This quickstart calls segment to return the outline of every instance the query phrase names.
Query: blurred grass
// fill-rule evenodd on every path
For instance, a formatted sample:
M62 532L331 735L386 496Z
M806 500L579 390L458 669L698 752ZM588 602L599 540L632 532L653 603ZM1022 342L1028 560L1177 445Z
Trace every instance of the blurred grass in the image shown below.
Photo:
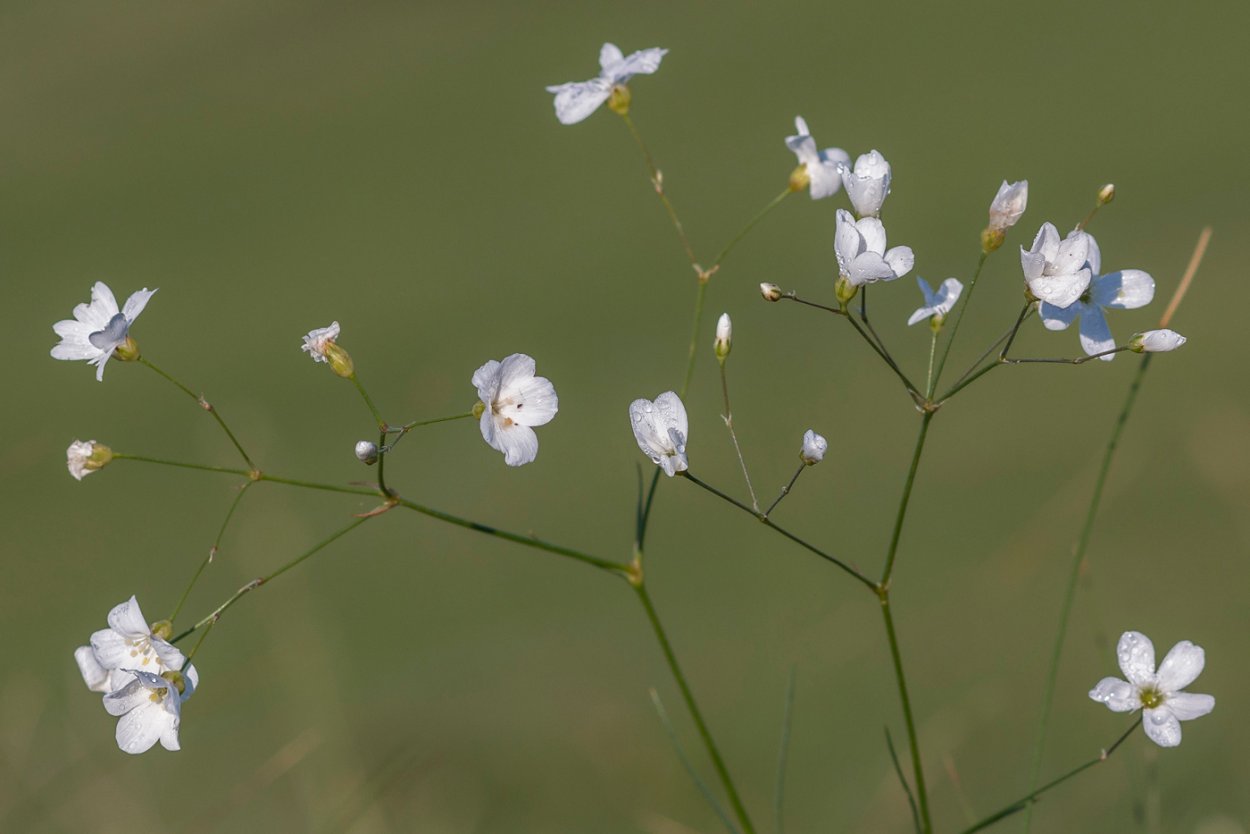
M1108 267L1144 267L1159 280L1158 303L1111 319L1121 338L1156 321L1202 225L1216 227L1209 258L1175 323L1191 344L1155 363L1113 474L1062 667L1045 772L1055 772L1113 740L1120 723L1084 695L1114 664L1114 639L1126 628L1205 646L1211 664L1195 687L1221 701L1172 752L1139 741L1039 806L1034 830L1245 831L1248 734L1236 711L1246 689L1250 405L1239 370L1247 296L1237 245L1247 234L1245 5L1228 2L1167 6L1059 3L1025 12L1002 4L468 4L89 4L12 2L0 9L0 273L15 307L0 449L0 623L12 639L0 679L0 829L17 831L144 830L174 824L195 831L712 831L718 825L681 772L647 701L655 684L692 752L697 744L639 610L612 581L580 566L393 512L233 608L197 658L204 684L185 712L182 753L124 758L95 696L83 692L69 653L133 592L153 619L170 607L211 541L231 498L232 479L119 464L79 485L64 475L63 449L73 437L96 438L122 450L233 465L232 451L208 419L150 373L115 362L99 386L86 367L50 361L51 329L102 278L118 293L161 287L134 332L150 358L206 392L270 472L338 481L366 478L349 451L370 425L352 390L298 353L300 335L335 318L373 396L393 420L454 414L475 399L468 377L485 360L524 350L557 385L562 405L534 465L510 472L466 422L430 427L406 440L387 470L404 494L456 513L627 559L638 454L626 428L625 405L680 384L693 282L624 129L606 112L570 129L556 124L543 85L592 75L600 42L670 48L661 72L634 83L634 114L701 257L707 258L782 186L794 162L781 141L800 112L823 145L883 150L896 172L886 216L892 242L912 245L924 277L968 276L988 201L1001 178L1031 180L1030 211L986 273L950 367L957 372L1015 315L1020 279L1013 251L1045 219L1070 226L1106 180L1120 195L1094 224ZM894 584L898 616L939 827L956 829L964 813L941 762L948 756L975 811L985 814L1023 792L1044 668L1068 559L1101 449L1134 364L998 370L941 413L921 471ZM649 582L704 709L757 821L767 818L787 669L799 669L787 796L790 830L907 831L910 822L880 736L883 723L902 730L880 626L863 592L686 484L663 483L650 533ZM804 428L829 434L838 453L803 478L778 518L870 567L879 565L915 429L908 401L850 332L808 311L758 301L760 280L828 295L835 200L790 199L738 248L710 287L707 351L691 392L691 458L702 478L738 490L709 357L712 315L733 314L735 425L765 494L788 479ZM261 485L249 495L187 612L193 617L324 536L370 502ZM910 278L873 294L874 320L913 369L925 360L927 332L898 325L918 300ZM1078 351L1077 338L1029 327L1020 352Z

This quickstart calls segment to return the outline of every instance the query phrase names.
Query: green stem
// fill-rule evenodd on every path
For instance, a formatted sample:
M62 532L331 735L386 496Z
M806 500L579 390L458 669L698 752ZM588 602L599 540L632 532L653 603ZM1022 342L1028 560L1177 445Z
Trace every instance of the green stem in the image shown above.
M878 591L898 690L902 706L916 785L915 792L920 814L922 834L931 834L933 828L929 812L927 794L916 728L905 678L902 659L894 623L891 613L888 587L884 586Z
M654 163L652 156L629 114L622 114L622 118L643 156L650 180L666 211L675 228L681 244L691 265L702 275L703 271L699 266L682 224L664 188L662 175Z
M738 834L738 830L711 790L699 775L682 746L661 699L656 689L651 687L649 694L663 729L687 774L707 803L720 820L730 834Z
M920 427L895 521L880 586L888 588L890 583L893 569L915 479L927 436L929 426L936 412L926 411L922 416Z
M853 314L843 313L845 317L860 335L897 376L905 387L908 392L917 403L923 402L923 398L916 387L884 348L877 343L857 320Z
M893 767L907 798L913 819L913 825L917 834L921 831L921 823L914 795L903 771L888 727L884 728L888 751Z
M687 364L679 397L685 397L691 381L697 355L698 339L707 286L707 281L700 279L698 283L688 354Z
M928 363L928 367L926 385L926 396L931 397L933 393L933 382L934 364L938 334L937 330L931 331L931 340Z
M721 251L716 257L709 272L719 267L725 258L741 240L745 238L755 226L790 194L791 190L787 188L774 198L746 224L746 225Z
M933 386L936 387L947 360L966 311L970 304L978 280L989 254L983 251L980 255L976 269L968 287L949 337L946 342L933 379ZM932 396L932 389L928 393Z
M388 428L384 435L394 434L397 436L384 446L380 446L379 452L383 455L390 452L412 429L440 423L475 417L472 411L444 417L413 421L396 428Z
M651 509L661 473L660 469L656 467L645 499L642 503L637 521L634 556L636 560L640 561L642 557L646 532L648 526Z
M757 514L759 511L759 503L751 481L734 427L727 382L726 362L722 359L719 364L725 411L723 418L731 437L751 498L752 506Z
M256 466L243 448L234 434L214 406L201 395L196 393L172 376L140 355L137 361L174 385L184 393L193 399L204 410L211 414L244 460L250 470L257 470Z
M806 463L801 463L799 467L787 485L783 486L779 495L763 514L770 517L773 511L785 497L789 494L799 477L808 466Z
M754 834L755 829L734 784L722 757L705 722L648 593L641 575L630 581L645 611L669 667L714 767L744 834Z
M1145 354L1131 383L1123 406L1113 426L1111 434L1104 452L1085 517L1069 569L1058 625L1043 693L1037 732L1030 767L1029 788L1034 787L1038 781L1061 657L1081 567L1084 561L1108 477L1122 433L1131 413L1151 359L1151 354ZM1026 817L1026 832L1031 821L1031 810Z
M812 553L835 565L876 593L878 588L878 584L850 565L803 540L772 522L766 515L740 502L699 479L687 470L679 473L691 482L755 518L767 527Z
M390 495L391 491L387 486L385 480L385 466L387 455L381 450L385 448L385 443L387 436L387 430L384 428L380 428L379 433L377 461L377 478L378 490L385 495Z
M1102 751L1096 756L1043 786L1034 790L965 830L960 834L973 834L986 828L1003 819L1029 807L1044 793L1084 771L1109 759L1121 744L1128 739L1141 723L1142 719L1140 715L1128 729L1109 747Z
M246 480L240 487L229 507L215 539L207 555L201 562L188 585L179 599L173 612L169 617L170 622L175 622L189 595L209 563L213 561L219 549L222 538L237 508L248 488L254 484L254 480Z
M776 834L784 834L784 792L792 725L796 677L795 667L791 666L788 677L778 757L774 794L774 823Z
M372 416L381 431L385 433L388 427L386 422L383 418L366 390L360 381L357 374L353 372L349 378L362 397Z

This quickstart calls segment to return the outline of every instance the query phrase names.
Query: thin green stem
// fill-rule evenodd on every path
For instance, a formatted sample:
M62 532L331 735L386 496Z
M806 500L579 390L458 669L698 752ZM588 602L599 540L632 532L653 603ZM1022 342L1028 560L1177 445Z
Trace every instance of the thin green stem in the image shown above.
M738 822L745 834L754 834L754 827L718 749L707 726L644 584L642 577L638 575L631 583L652 627L663 654L710 758Z
M663 729L687 774L709 806L731 834L738 834L737 828L711 790L699 775L686 753L679 740L656 688L650 688L649 694Z
M391 451L409 432L415 428L474 417L473 411L464 413L426 420L419 420L404 424L397 428L387 428L386 435L396 435L390 442L379 448L380 453L385 454Z
M939 330L931 330L931 341L929 353L927 374L925 391L927 396L931 397L933 392L933 383L934 363Z
M912 491L915 483L915 479L927 436L929 426L936 411L925 411L922 416L920 427L895 521L880 585L885 588L889 587Z
M664 188L662 174L656 166L650 152L630 115L622 113L622 118L643 156L650 180L676 230L679 240L688 259L693 268L702 275L703 271L699 266L682 224Z
M1081 357L1069 358L1001 358L1000 363L1013 365L1020 364L1063 364L1078 365L1131 349L1127 345L1115 347L1098 353Z
M707 287L707 281L700 280L698 284L691 330L691 335L688 350L687 364L679 396L685 397L691 381L696 361L699 334Z
M774 823L776 834L784 834L784 792L791 734L795 692L796 674L795 667L791 666L788 677L785 698L774 793Z
M751 498L752 506L757 514L759 511L759 503L751 481L734 427L727 381L726 363L723 359L719 362L725 412L723 418L732 440Z
M388 427L367 391L361 383L357 374L354 371L349 378L364 401L379 429L385 432Z
M114 452L113 456L114 460L126 460L149 463L181 468L225 474L248 476L252 474L252 470L191 463L118 452Z
M790 492L799 477L808 466L806 463L801 463L799 467L787 485L783 486L778 496L763 514L766 516L771 516L772 512L779 504Z
M790 194L791 190L787 188L774 198L746 224L744 228L726 245L716 257L709 272L718 268L727 256L741 240L745 238L760 221L775 208Z
M203 627L216 623L224 612L249 592L269 582L298 565L327 546L358 527L370 518L361 516L271 573L248 582L212 612L194 625L171 639L170 643L176 643Z
M963 384L982 362L998 349L1007 339L1013 339L1019 327L1018 323L1009 328L984 351L968 368L959 378L951 390L956 391L963 387ZM1025 316L1025 320L1037 309L1033 306ZM945 396L940 398L939 402L950 397L950 392Z
M879 345L857 320L854 315L848 313L844 316L859 334L898 377L908 392L918 404L923 402L923 398L916 387L888 353L883 346Z
M1085 560L1094 525L1122 433L1132 411L1151 359L1151 354L1145 354L1130 385L1123 406L1116 419L1105 449L1070 565L1056 633L1045 683L1030 768L1029 785L1030 789L1036 785L1039 777L1061 657L1081 567ZM1026 832L1031 821L1031 809L1026 818Z
M978 280L987 259L989 253L982 251L976 268L965 295L957 316L938 363L933 379L934 389L939 381L965 313L969 306ZM932 389L928 392L931 398Z
M894 769L907 798L911 812L915 831L919 834L921 830L921 823L914 795L904 773L897 754L888 726L884 729L888 752Z
M174 385L184 393L193 399L204 410L211 414L244 460L250 470L258 469L215 407L201 395L196 393L172 376L140 355L137 361Z
M184 673L191 664L194 657L211 631L215 621L208 624L200 634L191 650L185 654L185 660L179 671Z
M653 473L650 486L646 494L645 500L641 501L637 522L634 558L640 562L644 549L644 543L651 510L661 471L657 466Z
M207 555L201 562L168 619L172 622L176 621L178 615L181 611L188 597L206 568L214 559L219 549L222 538L235 512L245 493L256 482L250 479L242 483L229 507L226 515L211 546Z
M812 553L835 565L876 593L878 588L877 583L855 568L832 555L818 548L775 524L764 514L742 503L699 479L687 470L679 473L689 481L755 518L767 527Z
M800 304L832 313L839 316L846 316L847 312L842 309L822 304L801 298L793 291L787 291L782 294L780 300L789 300Z
M928 804L927 793L914 718L909 697L897 635L890 608L888 587L882 586L879 595L896 681L904 716L915 781L915 791L920 817L922 834L930 834L933 830Z
M1099 755L1087 761L1041 787L1034 790L991 815L961 832L961 834L972 834L989 827L1007 817L1027 808L1037 801L1041 795L1084 771L1109 759L1112 754L1128 739L1141 723L1142 719L1140 715L1128 729L1109 747L1101 751Z
M381 427L379 431L377 462L377 480L378 490L385 495L391 494L391 490L387 486L385 480L385 466L387 455L380 450L385 449L385 443L387 436L387 431L385 427Z

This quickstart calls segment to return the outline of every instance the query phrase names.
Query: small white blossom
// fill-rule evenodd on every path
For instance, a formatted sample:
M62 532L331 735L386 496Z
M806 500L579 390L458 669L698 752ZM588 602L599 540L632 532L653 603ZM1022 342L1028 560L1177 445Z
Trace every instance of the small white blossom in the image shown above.
M1026 209L1028 196L1028 180L1009 183L1004 180L991 204L989 211L989 229L994 232L1004 232L1016 224Z
M108 714L119 717L115 735L118 746L124 752L137 755L147 751L159 741L166 750L175 751L180 749L179 741L180 713L182 703L189 699L198 685L198 674L194 666L188 666L181 678L185 691L179 692L178 686L162 675L136 670L127 670L132 679L119 689L103 696L103 703Z
M785 141L787 147L795 153L799 163L805 167L809 182L809 193L813 200L831 196L837 193L842 185L842 172L849 164L850 158L848 153L840 148L829 148L819 151L803 117L796 117L795 122L797 135L787 137Z
M587 118L610 97L614 86L626 84L633 75L655 73L668 49L654 48L637 51L625 57L615 44L605 43L600 52L601 73L598 77L582 82L572 82L546 87L548 92L555 94L554 104L557 117L562 124L575 124Z
M916 310L909 318L907 324L912 325L932 316L944 318L951 310L958 300L962 292L963 286L961 282L954 278L949 278L943 281L936 294L925 279L917 276L918 285L924 296L924 306Z
M112 460L113 456L112 450L108 447L93 440L85 441L74 440L66 450L68 470L73 477L80 481L87 475L102 468Z
M732 345L732 323L728 313L724 313L719 317L716 329L714 343L714 351L717 358L723 360L730 352Z
M1029 250L1021 249L1021 265L1028 288L1035 298L1059 308L1068 307L1088 289L1092 274L1088 263L1092 237L1081 230L1075 230L1061 241L1054 225L1048 222L1043 224Z
M379 455L379 451L377 445L371 441L361 440L356 443L354 449L354 454L359 461L367 465L371 465L377 462Z
M773 302L779 301L783 294L780 287L774 283L764 282L759 285L760 293L766 301Z
M1130 348L1136 352L1167 352L1177 349L1187 342L1186 337L1169 329L1153 330L1135 334L1130 341Z
M658 395L654 402L644 399L638 399L632 402L629 407L631 426L640 449L670 477L689 468L686 452L686 443L688 432L688 420L684 405L676 393L669 391Z
M1086 270L1097 276L1091 280L1086 291L1078 298L1063 307L1043 301L1039 307L1039 315L1045 327L1051 330L1067 329L1075 319L1080 318L1079 333L1081 345L1087 356L1101 353L1116 347L1106 319L1103 308L1122 309L1135 309L1148 304L1153 298L1155 286L1153 278L1144 271L1132 269L1100 275L1100 250L1093 236L1085 234L1087 241ZM1114 358L1113 353L1100 358L1108 362Z
M1205 656L1202 648L1187 641L1178 642L1168 653L1156 671L1155 652L1152 642L1140 632L1128 631L1118 640L1117 655L1119 665L1127 681L1112 677L1103 678L1089 693L1091 699L1104 704L1114 712L1130 712L1143 708L1143 728L1147 736L1161 747L1174 747L1180 744L1182 736L1180 722L1195 719L1211 712L1216 702L1212 695L1186 693L1182 690L1196 679L1204 668Z
M91 634L89 646L79 647L74 653L86 686L93 691L108 692L118 690L129 681L132 669L159 675L167 671L178 671L186 661L181 651L161 637L154 635L140 608L136 598L132 596L129 600L114 607L107 616L109 627Z
M126 341L131 326L156 290L143 289L132 294L120 311L110 288L102 282L96 282L92 288L90 304L77 304L73 311L74 319L59 321L53 325L54 331L62 340L51 349L51 357L63 360L84 360L97 367L96 378L101 382L105 365L116 349Z
M841 174L850 201L860 217L878 216L885 198L890 193L891 173L890 165L882 155L874 149L867 154L863 154L856 159L853 168L844 164Z
M314 362L329 362L327 354L330 345L335 343L340 333L340 324L334 320L328 327L315 329L303 337L304 341L301 350L309 353Z
M847 210L838 209L835 237L835 252L841 277L855 287L874 282L894 280L910 271L914 264L914 255L909 246L899 246L886 250L886 232L880 220L874 217L865 217L857 221Z
M828 443L825 437L810 429L804 432L800 457L803 463L810 466L820 462L823 458L828 448Z
M471 382L477 390L479 398L485 407L480 418L480 431L488 445L504 454L507 466L520 466L535 460L538 449L537 436L531 427L544 425L553 419L558 410L558 398L553 385L547 378L535 376L535 360L524 354L512 354L501 361L490 360L474 372Z

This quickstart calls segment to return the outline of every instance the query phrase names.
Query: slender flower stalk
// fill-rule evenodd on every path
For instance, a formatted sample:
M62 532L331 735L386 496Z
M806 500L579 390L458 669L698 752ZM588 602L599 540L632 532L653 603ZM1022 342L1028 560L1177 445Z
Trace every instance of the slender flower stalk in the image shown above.
M463 413L425 420L415 420L395 428L389 428L385 434L395 436L387 443L379 447L379 451L383 454L389 453L411 431L416 428L452 421L475 417L472 411Z
M249 479L241 484L229 506L228 510L211 547L195 572L192 578L180 597L173 611L168 618L170 622L175 622L188 597L206 568L215 558L219 550L222 539L231 521L240 502L248 490L256 481Z
M799 466L799 467L788 483L781 490L778 496L764 512L764 516L771 516L773 511L792 490L799 477L808 466L805 462Z
M242 446L217 409L201 395L197 394L174 377L152 363L144 357L140 356L136 361L152 370L175 386L192 399L204 410L211 414L230 440L251 471L258 469Z
M682 223L664 187L662 172L657 167L647 146L630 115L626 112L621 117L642 154L651 184L662 203L675 229L682 247L692 267L702 276L703 271L699 265Z
M908 740L912 761L915 784L915 796L920 817L922 834L930 834L933 830L928 804L927 793L914 718L912 712L896 630L891 612L888 587L881 586L878 591L897 686L903 711Z
M774 209L782 203L788 195L794 192L788 188L775 197L761 210L729 241L717 255L708 271L712 272L719 268L728 255L754 228L758 223Z
M759 513L759 503L750 478L749 474L734 427L727 380L726 362L721 361L720 366L720 374L722 386L724 409L723 419L728 430L750 495L753 509Z
M381 431L386 432L388 425L381 415L367 391L359 379L358 375L353 372L349 378L362 398L375 422Z
M930 385L926 393L927 398L931 400L961 325L964 315L970 304L979 278L989 254L988 252L981 251L975 271L967 286L967 290L963 297L963 304L959 306L959 311L950 332L947 338Z

